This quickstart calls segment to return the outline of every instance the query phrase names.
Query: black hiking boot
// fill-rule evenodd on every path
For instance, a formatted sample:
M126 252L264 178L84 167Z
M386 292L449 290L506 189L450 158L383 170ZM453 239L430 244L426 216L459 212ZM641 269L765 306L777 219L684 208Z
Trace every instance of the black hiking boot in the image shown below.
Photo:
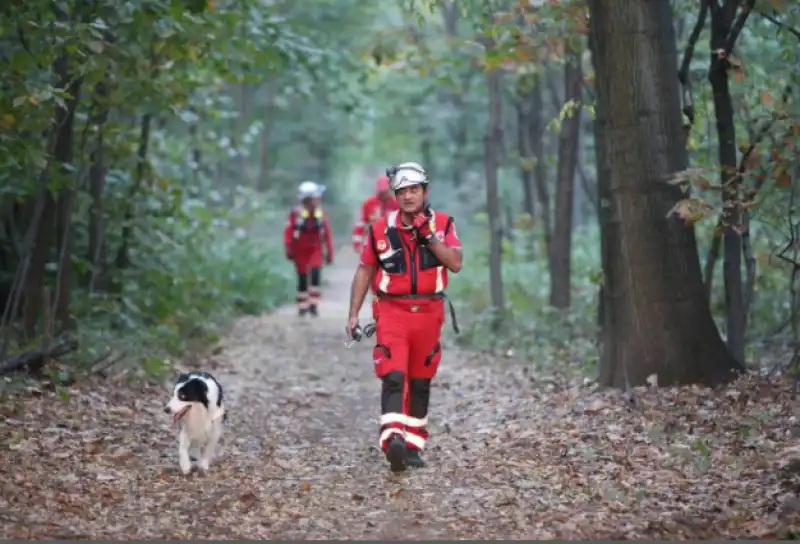
M386 457L390 464L390 468L392 472L402 472L406 470L406 458L407 454L405 441L400 435L393 435L388 441L386 452Z
M423 468L427 465L421 456L419 450L413 449L408 449L406 455L406 463L408 467L413 468Z
M314 317L317 317L318 315L317 306L315 305L311 305L308 310L309 314Z

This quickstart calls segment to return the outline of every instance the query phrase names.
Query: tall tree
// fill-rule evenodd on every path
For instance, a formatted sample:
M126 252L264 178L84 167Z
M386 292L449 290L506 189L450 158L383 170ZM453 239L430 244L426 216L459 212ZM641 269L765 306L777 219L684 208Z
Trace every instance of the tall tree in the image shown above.
M711 34L710 41L712 56L710 62L709 79L712 88L718 140L718 155L720 166L720 180L723 188L722 195L724 202L723 224L725 228L722 242L724 254L723 272L726 306L727 338L729 349L739 362L744 362L746 314L742 273L742 239L739 229L743 223L743 211L741 205L741 176L737 175L736 133L733 103L729 86L730 54L756 0L747 0L737 17L739 0L724 0L721 4L716 0L703 0L700 5L711 13Z
M578 150L581 126L581 99L583 78L581 63L582 37L566 40L565 49L565 66L564 70L565 102L564 106L566 117L562 123L559 137L555 203L553 242L550 248L551 277L550 304L556 308L565 309L570 306L571 284L571 261L574 196L574 181L578 159Z
M471 76L459 74L455 82L455 88L445 90L445 97L452 110L452 118L449 122L448 136L452 139L453 148L453 157L451 170L453 186L458 187L463 183L466 164L465 152L468 141L468 118L465 114L464 96L469 91ZM458 0L443 0L441 8L445 32L451 44L449 48L455 58L457 54L456 44L458 39L459 4Z
M523 211L534 219L536 210L535 201L535 188L532 157L531 133L530 129L531 121L531 111L533 103L532 96L536 89L536 82L537 76L533 75L519 77L517 84L517 98L516 102L518 139L517 145L520 163L520 179L522 184L523 202Z
M488 69L486 76L488 95L489 121L485 138L485 164L487 204L490 230L490 289L492 304L495 313L494 326L498 327L504 316L504 299L502 275L502 221L498 180L498 171L500 164L500 156L502 145L502 71L498 68L494 67Z
M548 264L551 270L553 265L550 260L552 240L552 224L550 210L550 193L548 185L548 166L546 162L545 143L544 139L545 131L545 125L544 121L545 111L543 100L543 80L550 76L546 73L542 73L537 76L535 84L531 90L531 108L529 112L529 139L531 151L535 161L534 174L534 179L539 206L539 210L545 245L548 257Z
M600 380L605 386L624 387L645 384L650 374L657 374L660 385L694 383L719 384L733 377L743 367L728 351L717 330L705 300L694 229L668 213L682 197L680 189L668 182L670 176L687 168L687 156L680 112L675 43L669 0L593 0L589 2L599 106L603 113L606 158L598 156L598 165L609 164L609 216L604 225L604 344L601 359Z

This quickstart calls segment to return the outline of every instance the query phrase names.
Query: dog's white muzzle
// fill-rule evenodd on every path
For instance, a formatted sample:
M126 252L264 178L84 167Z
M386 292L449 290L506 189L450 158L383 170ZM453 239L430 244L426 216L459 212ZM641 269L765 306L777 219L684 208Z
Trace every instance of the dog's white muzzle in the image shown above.
M187 403L174 398L165 406L164 412L169 414L173 414L173 425L177 424L188 412L192 407L191 403Z

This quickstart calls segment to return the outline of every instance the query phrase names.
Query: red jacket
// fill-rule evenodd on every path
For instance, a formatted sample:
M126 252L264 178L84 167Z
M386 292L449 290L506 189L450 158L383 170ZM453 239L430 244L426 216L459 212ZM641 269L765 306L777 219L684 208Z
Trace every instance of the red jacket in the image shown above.
M393 195L386 202L382 202L377 195L371 195L363 201L360 211L359 216L352 229L352 239L354 250L359 254L361 250L364 242L367 227L372 224L379 218L385 217L392 211L398 210L399 206Z
M297 206L290 211L284 231L285 250L287 255L297 262L301 261L308 266L318 267L322 265L322 249L324 244L329 263L333 261L333 243L327 214L320 206L311 212L303 206Z
M409 236L397 227L398 213L393 211L387 218L379 218L372 226L372 244L378 267L376 272L375 283L378 292L396 296L409 295L430 295L443 293L448 283L448 272L429 249L403 238ZM438 239L444 241L456 233L451 231L453 219L445 213L431 210L433 214L432 229Z

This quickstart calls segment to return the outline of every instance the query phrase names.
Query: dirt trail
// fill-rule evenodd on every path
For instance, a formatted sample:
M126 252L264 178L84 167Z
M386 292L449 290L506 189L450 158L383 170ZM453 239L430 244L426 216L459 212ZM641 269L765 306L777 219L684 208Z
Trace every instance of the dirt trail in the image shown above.
M723 470L734 458L718 458L725 449L712 449L716 465L703 471L689 449L673 456L667 445L658 443L653 430L663 417L647 415L648 399L642 398L642 412L630 414L616 400L540 377L535 388L525 367L447 348L432 398L428 468L392 476L376 446L380 387L372 372L369 342L344 351L342 333L354 260L344 249L342 262L324 272L327 284L317 320L299 319L292 305L262 317L241 319L213 353L189 368L211 370L226 388L229 416L222 452L207 475L179 475L176 440L161 410L168 394L165 386L132 386L99 380L78 385L66 394L36 390L22 400L3 405L0 516L0 538L215 539L511 539L693 538L755 533L754 522L763 528L781 485L773 471L759 470L755 457ZM703 427L696 421L674 419L673 426L693 436Z

